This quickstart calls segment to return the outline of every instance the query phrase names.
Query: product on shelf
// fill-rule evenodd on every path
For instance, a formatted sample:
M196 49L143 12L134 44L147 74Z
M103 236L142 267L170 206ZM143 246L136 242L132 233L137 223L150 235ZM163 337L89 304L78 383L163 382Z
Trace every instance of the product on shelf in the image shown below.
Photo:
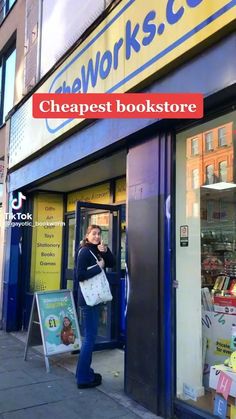
M218 275L215 281L215 284L214 285L213 290L222 290L224 287L225 282L227 277L223 275L220 275L219 277Z
M213 256L209 256L205 258L202 263L202 266L204 270L221 270L223 266L223 262L218 258Z
M214 311L216 312L235 315L236 313L236 298L235 296L225 295L224 296L215 294L217 295L214 295Z
M231 294L236 295L236 279L232 279L230 283L229 292Z

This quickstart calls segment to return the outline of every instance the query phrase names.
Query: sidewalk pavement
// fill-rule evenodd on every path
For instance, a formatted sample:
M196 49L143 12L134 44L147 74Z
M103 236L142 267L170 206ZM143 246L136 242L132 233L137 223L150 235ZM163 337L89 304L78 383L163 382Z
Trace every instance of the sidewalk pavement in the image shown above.
M51 372L46 374L44 359L42 355L34 350L29 349L27 358L27 362L23 360L25 344L20 341L10 334L0 331L0 419L42 419L46 417L51 417L57 419L138 419L141 417L144 419L159 419L141 406L129 399L124 394L124 400L120 403L113 399L98 388L82 390L78 390L75 381L74 374L58 365L58 363L50 360ZM128 399L130 402L123 402Z

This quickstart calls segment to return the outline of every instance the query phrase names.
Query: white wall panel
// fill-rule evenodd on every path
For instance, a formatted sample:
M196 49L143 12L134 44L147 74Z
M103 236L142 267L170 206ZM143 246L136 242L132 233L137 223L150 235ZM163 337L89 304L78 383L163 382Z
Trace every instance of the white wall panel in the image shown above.
M83 33L97 18L113 0L43 0L43 7L42 32L41 65L41 77L46 73Z

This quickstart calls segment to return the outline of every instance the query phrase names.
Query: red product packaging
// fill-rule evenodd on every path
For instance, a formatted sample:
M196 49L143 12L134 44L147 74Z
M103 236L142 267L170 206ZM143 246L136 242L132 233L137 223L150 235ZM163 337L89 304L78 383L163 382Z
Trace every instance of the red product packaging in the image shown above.
M230 293L236 295L236 279L232 279L234 280L231 280L229 291Z
M216 312L230 314L236 314L236 297L232 296L228 296L230 297L225 296L215 295L214 298L214 311Z

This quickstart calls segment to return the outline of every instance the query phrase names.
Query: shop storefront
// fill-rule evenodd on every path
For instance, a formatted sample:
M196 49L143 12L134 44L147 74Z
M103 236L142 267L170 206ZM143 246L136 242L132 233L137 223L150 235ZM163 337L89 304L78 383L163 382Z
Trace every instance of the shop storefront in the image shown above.
M126 91L134 87L136 91L154 92L202 92L205 97L205 118L199 121L128 120L99 120L92 123L74 120L32 120L31 115L32 96L19 106L11 119L9 170L9 202L21 192L26 197L23 208L39 225L34 229L17 226L8 229L4 284L4 328L11 331L26 325L34 291L72 287L74 260L79 243L88 224L94 221L102 226L104 240L116 254L116 266L108 273L114 297L112 304L104 306L101 312L98 345L109 347L125 346L125 379L124 388L127 394L153 412L167 418L213 417L212 394L210 384L210 369L212 365L223 362L225 351L229 344L233 314L220 311L223 304L219 297L233 285L235 241L235 172L234 167L236 116L234 111L236 63L234 22L235 2L222 0L212 6L211 0L199 1L187 0L184 8L169 1L157 11L156 2L126 1L120 3L100 26L80 45L76 48L39 88L36 92L89 91ZM112 45L103 44L103 33L107 33ZM156 36L162 36L162 43L155 44ZM100 69L95 78L92 68ZM228 59L222 61L222 51ZM165 17L166 25L160 23Z

